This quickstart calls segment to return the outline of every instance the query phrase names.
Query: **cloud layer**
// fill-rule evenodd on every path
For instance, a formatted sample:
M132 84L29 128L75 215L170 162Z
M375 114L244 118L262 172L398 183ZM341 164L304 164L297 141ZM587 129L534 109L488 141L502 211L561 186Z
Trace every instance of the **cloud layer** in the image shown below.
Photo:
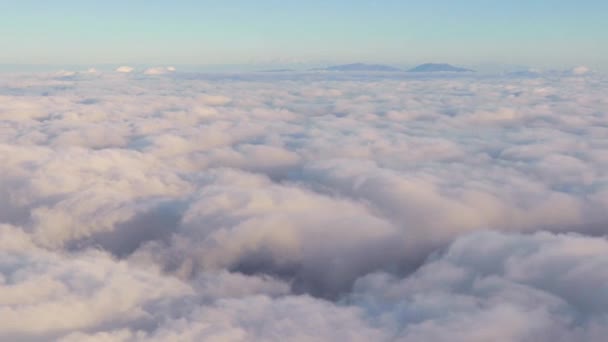
M6 75L0 85L0 340L125 341L139 340L282 341L356 340L365 341L603 341L608 323L608 157L608 78L578 67L570 73L509 76L450 76L295 74L181 74L170 68L153 68L139 74L123 66L113 73L100 72Z

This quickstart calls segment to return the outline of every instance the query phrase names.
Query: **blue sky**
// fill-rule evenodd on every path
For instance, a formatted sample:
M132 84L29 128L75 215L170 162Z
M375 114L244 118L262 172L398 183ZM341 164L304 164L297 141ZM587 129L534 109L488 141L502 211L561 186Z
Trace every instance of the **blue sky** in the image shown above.
M180 0L167 1L141 0L53 0L0 0L0 63L51 64L234 64L300 62L310 63L363 61L406 65L429 61L438 61L469 65L484 63L521 64L540 67L554 67L584 64L603 69L608 68L608 0L513 0L509 1L479 0L378 1L360 0L281 0Z

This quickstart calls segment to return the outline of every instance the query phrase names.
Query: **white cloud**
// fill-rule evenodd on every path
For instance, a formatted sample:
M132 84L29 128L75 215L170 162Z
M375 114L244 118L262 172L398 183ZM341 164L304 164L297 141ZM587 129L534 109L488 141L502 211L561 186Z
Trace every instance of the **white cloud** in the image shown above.
M69 77L74 76L78 73L74 71L70 71L63 70L56 72L56 74L59 77Z
M174 72L176 71L176 68L174 67L153 67L145 70L144 73L146 75L161 75Z
M130 73L134 71L135 69L133 67L127 66L121 66L116 69L116 72L123 73Z
M605 328L608 299L596 286L607 283L608 275L603 269L608 261L608 241L602 238L540 233L529 235L506 235L494 233L478 233L456 240L444 254L430 261L410 277L400 279L384 274L376 274L360 279L355 288L352 301L365 307L375 308L380 320L394 327L402 327L400 339L405 341L434 340L440 341L535 340L547 340L570 341L574 340L599 341L608 330Z
M578 66L572 69L572 73L575 75L582 75L586 74L590 72L590 70L588 67L584 66Z
M606 77L599 73L529 77L443 77L419 79L409 75L390 77L312 74L209 75L176 77L119 77L110 73L8 74L0 85L0 340L130 341L135 340L358 340L448 341L575 340L602 341L606 333L608 302L601 284L608 283L607 263L608 182ZM152 68L146 74L172 73L174 69ZM122 66L117 72L135 71Z

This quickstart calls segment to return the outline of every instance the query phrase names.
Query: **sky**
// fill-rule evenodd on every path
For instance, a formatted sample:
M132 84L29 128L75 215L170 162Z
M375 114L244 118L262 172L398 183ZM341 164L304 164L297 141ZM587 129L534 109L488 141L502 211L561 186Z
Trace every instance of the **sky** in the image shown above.
M484 63L495 63L553 67L585 64L597 68L608 68L608 46L606 42L608 3L602 0L563 1L558 0L470 1L437 0L427 1L312 0L308 1L183 0L171 1L115 0L93 1L88 0L20 1L0 0L0 64L174 64L178 65L323 63L328 62L377 62L404 65L433 61L469 65Z

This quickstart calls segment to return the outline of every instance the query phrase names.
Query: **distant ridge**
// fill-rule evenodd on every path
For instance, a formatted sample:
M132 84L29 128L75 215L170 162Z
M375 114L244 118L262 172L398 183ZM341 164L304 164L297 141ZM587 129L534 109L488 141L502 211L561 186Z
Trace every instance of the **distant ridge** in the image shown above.
M387 72L399 72L403 70L390 66L386 65L374 64L354 63L352 64L348 64L332 66L325 68L313 69L319 71L327 71L350 72L364 71Z
M271 69L269 70L263 70L260 72L271 73L282 73L291 72L295 72L295 70L293 69Z
M459 67L456 67L449 64L443 63L425 63L427 64L422 64L415 67L407 71L410 72L473 72L473 70Z
M507 74L508 76L517 77L526 77L531 78L540 77L541 75L542 74L538 71L532 70L518 70L520 71L516 71L508 72Z

